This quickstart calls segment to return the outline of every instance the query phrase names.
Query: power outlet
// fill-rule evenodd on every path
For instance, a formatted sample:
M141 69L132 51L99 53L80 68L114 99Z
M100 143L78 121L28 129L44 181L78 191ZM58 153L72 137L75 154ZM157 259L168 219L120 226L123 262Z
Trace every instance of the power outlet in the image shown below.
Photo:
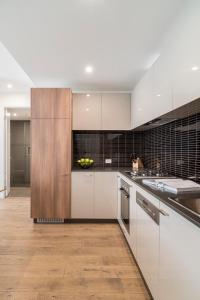
M184 161L182 160L177 160L176 164L179 166L184 164Z
M105 164L112 164L112 159L105 159Z

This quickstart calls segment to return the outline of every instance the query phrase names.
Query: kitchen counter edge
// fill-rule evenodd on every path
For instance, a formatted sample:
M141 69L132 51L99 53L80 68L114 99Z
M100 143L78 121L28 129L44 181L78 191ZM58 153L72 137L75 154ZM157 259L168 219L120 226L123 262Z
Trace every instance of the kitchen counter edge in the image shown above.
M100 168L102 167L92 167L87 169L77 168L72 168L71 172L120 172L120 173L124 171L124 170L129 171L129 169L128 168L124 168L110 167Z
M142 179L132 179L123 171L125 170L122 170L118 172L125 177L130 181L134 183L144 190L149 193L153 196L157 198L158 200L162 202L170 208L172 209L192 223L200 228L200 216L197 215L190 210L187 209L173 201L168 199L168 197L172 197L175 195L174 194L166 192L158 191L160 190L155 190L148 186L143 184Z

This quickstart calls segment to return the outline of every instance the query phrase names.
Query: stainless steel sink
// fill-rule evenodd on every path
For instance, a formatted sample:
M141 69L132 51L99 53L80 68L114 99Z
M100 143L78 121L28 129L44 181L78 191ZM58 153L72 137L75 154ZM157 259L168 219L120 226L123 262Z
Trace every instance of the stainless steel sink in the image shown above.
M193 195L183 195L176 197L169 197L168 199L171 201L175 202L180 205L194 212L196 213L194 214L200 215L200 194L196 195L192 194Z

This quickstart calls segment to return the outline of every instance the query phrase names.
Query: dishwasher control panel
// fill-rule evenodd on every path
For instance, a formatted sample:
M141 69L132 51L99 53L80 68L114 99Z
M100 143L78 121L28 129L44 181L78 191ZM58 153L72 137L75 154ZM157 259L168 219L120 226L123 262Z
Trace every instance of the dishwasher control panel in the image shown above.
M160 212L158 208L154 205L147 199L138 192L136 192L136 201L139 206L155 221L155 223L159 225L160 221Z

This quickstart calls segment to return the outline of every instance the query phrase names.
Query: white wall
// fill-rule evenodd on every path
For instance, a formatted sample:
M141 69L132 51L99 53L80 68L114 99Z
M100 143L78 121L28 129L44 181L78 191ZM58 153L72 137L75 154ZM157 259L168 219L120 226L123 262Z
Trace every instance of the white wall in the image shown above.
M4 187L5 183L6 170L5 161L5 108L9 108L14 107L12 108L26 107L30 107L30 93L18 94L10 94L6 93L8 94L0 94L0 189ZM5 193L0 193L0 198L3 199L5 195Z

